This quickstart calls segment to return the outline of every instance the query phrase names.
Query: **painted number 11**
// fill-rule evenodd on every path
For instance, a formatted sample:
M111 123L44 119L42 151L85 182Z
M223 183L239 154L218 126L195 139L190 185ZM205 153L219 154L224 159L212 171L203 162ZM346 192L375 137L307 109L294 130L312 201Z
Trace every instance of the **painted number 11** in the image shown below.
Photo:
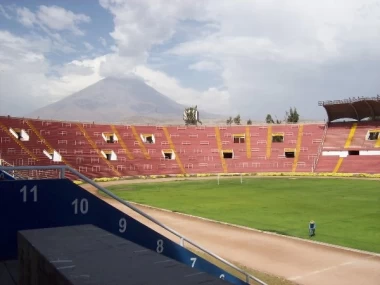
M20 193L22 193L23 198L23 202L26 203L28 199L28 195L27 186L25 186L20 189ZM37 202L38 198L37 193L37 185L36 185L30 189L30 193L32 193L33 197L33 202Z

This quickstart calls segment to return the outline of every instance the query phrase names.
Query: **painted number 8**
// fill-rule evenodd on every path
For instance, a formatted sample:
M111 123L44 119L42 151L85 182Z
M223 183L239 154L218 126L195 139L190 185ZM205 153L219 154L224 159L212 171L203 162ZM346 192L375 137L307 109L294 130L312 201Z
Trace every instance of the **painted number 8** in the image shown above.
M161 239L157 241L157 245L156 252L158 253L162 253L164 249L163 244L163 239L162 241Z
M120 233L124 233L126 231L127 223L126 219L125 218L121 218L119 221L119 231Z

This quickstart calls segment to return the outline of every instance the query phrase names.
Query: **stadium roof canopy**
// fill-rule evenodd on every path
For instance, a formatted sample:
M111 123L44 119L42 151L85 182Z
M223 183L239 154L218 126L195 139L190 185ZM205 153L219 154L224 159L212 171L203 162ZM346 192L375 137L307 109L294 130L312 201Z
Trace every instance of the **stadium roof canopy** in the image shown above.
M329 122L340 119L351 119L355 120L360 121L367 118L371 118L380 117L380 95L377 95L377 97L365 97L351 98L342 100L326 101L319 101L318 105L324 107L327 113L328 119Z

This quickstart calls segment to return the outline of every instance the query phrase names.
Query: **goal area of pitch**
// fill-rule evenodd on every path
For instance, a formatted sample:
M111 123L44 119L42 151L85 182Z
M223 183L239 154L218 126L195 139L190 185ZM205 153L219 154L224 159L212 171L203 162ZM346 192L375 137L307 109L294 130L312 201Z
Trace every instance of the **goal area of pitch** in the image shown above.
M228 184L234 183L233 184L237 183L242 184L246 181L246 178L243 178L244 175L242 174L236 173L238 174L233 174L225 175L227 174L218 173L217 178L217 185L225 184L229 183Z

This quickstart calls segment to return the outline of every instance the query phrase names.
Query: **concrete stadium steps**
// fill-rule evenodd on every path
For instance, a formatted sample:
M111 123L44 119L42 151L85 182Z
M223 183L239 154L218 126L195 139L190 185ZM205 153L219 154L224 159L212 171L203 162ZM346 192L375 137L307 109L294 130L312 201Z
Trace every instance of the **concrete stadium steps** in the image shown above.
M298 161L298 165L296 171L299 172L310 172L318 155L319 148L322 143L322 139L325 127L325 125L321 124L305 124L303 128L302 142L300 149L300 155Z
M150 157L145 163L149 163L153 168L151 169L157 169L160 173L165 174L181 174L181 162L179 154L178 156L178 151L175 146L170 145L171 133L166 134L163 127L149 126L136 126L135 128L138 135L150 134L154 135L155 143L143 143ZM165 159L163 151L169 149L173 150L176 157L179 156L179 158Z
M365 125L358 124L354 137L352 139L350 147L352 149L372 148L374 146L374 142L372 141L367 141L365 138L368 131L369 126Z
M358 149L376 149L375 145L377 141L374 141L366 140L366 136L369 130L378 129L380 129L380 123L376 122L360 122L362 123L358 123L358 124L355 135L353 139L351 144L351 148L353 149L357 148Z
M247 284L218 267L193 253L137 220L87 191L67 179L47 179L43 180L26 180L0 181L0 226L3 230L0 236L0 262L17 259L18 254L17 239L17 231L26 230L92 224L115 235L180 262L201 271L206 272L218 278L224 277L225 280L238 285Z
M134 285L140 284L149 285L158 285L162 284L171 285L200 285L206 283L210 285L225 285L230 284L219 278L190 267L172 259L164 258L158 253L140 246L92 225L82 225L20 231L18 235L18 245L20 249L19 276L19 284L42 285L58 284L62 285L85 284L104 284L123 285L127 284ZM62 253L65 253L65 260L62 260ZM38 284L33 282L37 280Z
M339 158L338 156L320 156L317 167L316 168L316 172L333 172L333 171L336 166L338 162Z
M23 119L17 118L12 118L0 117L0 139L1 145L7 149L1 153L6 159L6 160L15 165L36 165L41 164L48 165L52 164L51 160L46 157L43 153L43 150L47 148L40 142L38 138L32 131ZM23 129L29 136L29 141L20 141L10 133L10 128L15 129Z
M349 136L352 125L352 123L335 123L330 125L327 131L323 148L325 150L330 150L343 149L346 143L348 136Z
M298 124L280 125L238 126L221 126L217 127L197 126L148 126L106 125L89 123L67 122L39 120L29 120L50 146L60 153L67 163L89 177L106 177L123 176L196 173L246 172L269 171L310 171L316 157L321 144L324 131L324 125L318 124L305 124L300 135ZM108 132L117 134L118 141L114 143L107 143L101 135ZM104 149L113 151L117 155L117 160L107 160L99 152ZM145 143L141 140L141 134L152 134L155 138L155 144ZM162 153L163 149L174 149L175 159L165 159ZM296 149L296 158L284 158L284 152L285 148ZM277 143L272 141L272 133L282 133L285 141ZM232 150L234 154L234 159L223 159L221 150ZM233 135L241 135L246 137L244 143L234 143ZM218 145L216 130L218 130L220 140ZM5 143L0 145L4 154ZM27 155L20 155L25 160Z
M183 165L187 173L198 173L211 172L217 173L222 172L221 161L216 141L214 127L192 126L186 127L167 127L168 132L170 133L171 139L176 149L176 153L180 158Z
M108 165L102 160L97 152L93 149L74 122L60 122L50 121L30 120L35 127L54 149L72 166L82 173L92 178L102 176L115 176L110 173Z
M261 159L266 157L267 142L268 130L268 126L250 126L250 131L251 143L250 141L251 149L251 154L252 158L257 157Z
M364 173L375 174L380 173L380 158L379 156L373 157L375 156L349 156L345 158L344 158L340 167L339 170L340 173Z

